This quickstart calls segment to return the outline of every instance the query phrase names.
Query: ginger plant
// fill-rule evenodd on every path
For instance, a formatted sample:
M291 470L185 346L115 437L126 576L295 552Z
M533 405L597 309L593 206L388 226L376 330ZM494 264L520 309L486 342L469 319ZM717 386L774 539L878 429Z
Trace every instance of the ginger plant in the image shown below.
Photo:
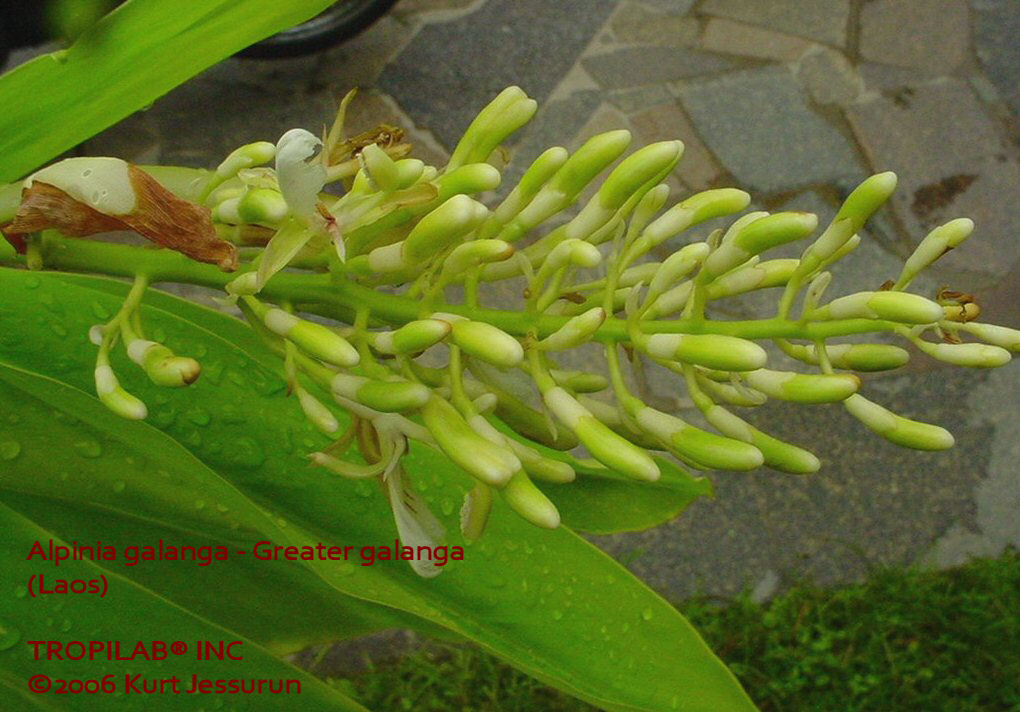
M411 440L440 451L474 479L461 509L461 529L468 539L481 537L495 495L537 527L556 528L561 517L534 480L569 486L581 469L607 468L638 481L656 481L664 453L695 469L752 470L763 466L798 475L818 471L819 459L801 444L786 443L750 425L730 408L758 406L770 398L793 403L839 403L868 429L897 445L929 451L952 447L954 437L941 426L906 419L861 394L858 373L895 369L907 363L909 351L886 343L842 343L841 336L894 334L934 358L964 367L1000 367L1020 348L1020 330L975 321L980 309L964 293L941 291L934 300L906 291L917 274L967 238L975 226L967 219L952 220L924 237L891 285L825 301L833 265L859 245L862 225L892 195L897 179L891 172L871 176L856 188L817 238L814 214L749 212L707 235L696 234L699 224L744 212L751 196L730 187L696 193L666 208L670 191L664 181L682 157L683 142L663 140L623 157L632 137L622 129L594 136L572 154L558 146L541 153L503 199L487 204L478 199L500 187L501 173L491 162L505 140L529 121L538 105L513 86L480 111L441 169L412 158L399 130L389 126L348 139L343 126L349 95L322 139L302 129L236 149L212 172L157 167L144 170L112 158L71 158L32 174L5 208L1 262L134 278L122 310L89 334L96 346L95 391L106 407L127 418L146 418L147 405L121 387L108 356L119 347L160 387L186 387L200 377L201 363L146 337L138 306L149 284L171 282L219 288L278 356L297 409L334 442L307 457L326 472L353 479L378 478L387 492L400 538L411 545L436 543L444 533L401 465ZM711 431L646 404L631 388L624 371L643 358L680 375ZM710 319L712 303L762 288L777 292L776 314L747 322ZM602 346L608 376L560 368L562 354L592 340ZM484 285L516 279L525 303L519 311L484 304ZM78 238L114 229L131 229L167 249L155 250ZM760 342L770 340L804 367L796 372L771 369ZM766 259L766 251L797 240L807 243L799 258ZM412 561L421 576L440 572L427 561ZM592 396L608 390L613 403ZM338 409L350 416L343 429Z

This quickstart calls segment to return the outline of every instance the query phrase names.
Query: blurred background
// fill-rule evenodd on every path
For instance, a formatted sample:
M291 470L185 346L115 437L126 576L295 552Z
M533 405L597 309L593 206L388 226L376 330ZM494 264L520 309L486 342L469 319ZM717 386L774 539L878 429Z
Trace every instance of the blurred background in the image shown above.
M803 209L827 222L850 189L869 173L893 169L901 179L894 201L867 228L861 248L835 267L835 294L875 288L898 273L900 264L929 229L955 217L970 216L978 227L965 248L944 257L916 287L930 296L941 286L971 292L989 321L1020 328L1020 2L1009 0L399 0L384 16L365 10L357 36L339 44L343 32L295 57L227 60L79 148L83 153L119 156L135 162L213 166L238 143L274 139L296 125L315 131L332 120L338 99L354 86L363 89L347 115L352 130L361 132L383 122L404 128L417 156L440 166L476 111L506 85L518 84L541 104L537 117L511 144L505 190L542 149L557 144L573 149L594 133L620 127L632 130L636 145L680 137L687 150L671 183L674 200L710 187L735 186L750 191L758 209ZM856 581L883 565L950 566L1020 545L1020 419L1017 412L1020 372L1015 366L987 372L945 367L915 352L907 369L867 377L863 392L902 414L947 426L958 437L955 449L937 455L902 450L870 434L838 407L764 408L748 418L780 438L811 447L824 462L818 475L710 473L718 497L698 502L675 522L646 532L593 539L671 601L699 594L730 596L744 590L760 602L807 578L827 586ZM666 373L647 369L642 390L658 406L690 411L681 385ZM767 316L774 302L770 297L720 304L719 318ZM11 48L8 67L38 52L43 36L31 36L28 48ZM263 47L261 56L295 53Z

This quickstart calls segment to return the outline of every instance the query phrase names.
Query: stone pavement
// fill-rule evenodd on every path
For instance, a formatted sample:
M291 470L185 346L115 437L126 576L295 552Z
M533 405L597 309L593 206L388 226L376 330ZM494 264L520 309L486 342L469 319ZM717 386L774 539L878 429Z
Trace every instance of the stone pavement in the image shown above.
M974 292L989 320L1020 328L1020 122L1020 3L1015 0L451 0L402 0L391 14L354 41L311 58L264 62L231 60L215 68L87 144L88 152L117 154L137 160L211 165L240 141L274 138L293 125L317 128L330 116L337 99L355 85L365 90L353 109L353 125L366 129L381 120L405 126L425 159L441 162L475 112L506 84L519 84L542 105L533 123L511 146L511 177L548 145L574 146L601 129L630 127L638 144L670 138L683 138L687 152L672 182L676 195L730 184L750 190L758 206L809 208L826 220L853 184L871 172L892 169L901 177L896 199L869 227L863 247L836 268L838 290L875 288L898 272L898 265L928 229L955 216L971 216L978 227L968 245L943 259L923 286L949 285ZM864 391L901 413L950 426L958 447L940 455L903 451L869 434L838 407L767 408L749 417L784 439L811 445L825 463L820 474L804 478L764 471L756 474L712 473L718 495L657 530L595 539L664 595L730 594L749 586L761 597L806 574L825 584L856 578L878 565L925 561L944 566L1020 544L1020 416L1020 371L1015 365L991 372L945 369L917 354L908 369L868 378ZM689 408L676 381L652 372L646 387L672 408ZM771 299L751 299L729 306L728 316L745 318L770 306Z

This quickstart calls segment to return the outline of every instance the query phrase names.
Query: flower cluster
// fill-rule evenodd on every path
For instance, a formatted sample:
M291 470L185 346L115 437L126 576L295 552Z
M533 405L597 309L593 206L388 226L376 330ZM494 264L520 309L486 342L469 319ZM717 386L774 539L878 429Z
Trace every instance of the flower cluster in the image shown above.
M411 440L439 450L474 478L461 512L462 531L469 539L481 535L495 494L531 523L553 529L561 522L556 507L533 482L570 483L579 467L603 467L644 482L660 478L659 455L668 453L693 469L751 470L763 466L804 475L820 468L815 454L756 429L733 411L775 399L800 403L839 403L866 427L895 444L928 451L951 447L954 437L941 427L904 418L863 396L856 373L900 368L909 358L908 350L886 343L841 343L833 340L853 334L895 334L936 359L960 366L991 367L1005 364L1020 347L1020 331L974 321L980 310L967 295L942 291L935 300L905 291L920 272L971 234L973 222L959 218L935 229L920 242L897 279L882 288L825 301L831 267L860 244L859 230L896 188L893 173L873 175L858 186L816 238L817 216L800 212L750 212L669 254L664 248L708 221L744 212L751 198L740 189L712 189L685 198L667 208L670 190L664 182L684 153L681 141L657 142L624 156L632 137L623 129L594 136L573 153L555 146L538 156L513 188L492 206L479 199L500 186L500 145L533 117L537 103L511 86L480 112L441 169L411 157L399 131L389 126L348 139L343 131L347 96L332 127L321 139L302 129L289 130L276 144L261 142L240 147L189 190L211 216L212 228L196 218L194 240L165 245L228 269L240 264L225 292L280 357L292 393L307 419L335 441L310 457L314 464L346 478L380 478L388 493L402 541L434 546L444 529L410 485L401 463ZM147 279L140 276L120 313L92 334L99 347L95 384L101 400L124 417L145 418L145 406L118 385L107 356L117 340L158 385L184 386L199 376L199 364L143 337L137 307ZM128 226L143 222L146 200L137 199L139 179L111 159L70 159L27 180L21 232L39 228L46 208L31 198L41 185ZM634 393L623 370L641 359L681 375L710 431L646 404ZM709 319L712 302L761 289L776 290L777 313L756 321L730 322ZM517 311L483 307L481 287L498 280L519 280L524 303ZM602 345L606 366L571 372L558 363L562 354L592 340ZM760 340L770 340L804 367L800 372L769 369ZM807 243L799 258L765 258L770 249L798 240ZM440 571L426 562L415 562L422 576ZM343 430L335 409L347 411L350 424ZM329 184L344 187L340 197L322 191ZM580 445L588 452L583 461L570 452ZM613 402L593 395L610 390Z

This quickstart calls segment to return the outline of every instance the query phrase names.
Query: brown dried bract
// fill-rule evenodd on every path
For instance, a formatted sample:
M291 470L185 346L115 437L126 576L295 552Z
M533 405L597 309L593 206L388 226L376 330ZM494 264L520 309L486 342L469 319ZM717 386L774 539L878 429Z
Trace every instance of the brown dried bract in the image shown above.
M123 215L106 215L77 200L55 186L37 180L22 191L22 201L13 222L5 228L5 232L24 234L53 228L66 235L78 237L119 230L135 231L155 243L181 253L197 261L214 264L226 271L233 271L239 266L236 246L217 237L208 208L179 198L135 165L129 165L129 176L136 195L136 205L131 213Z

